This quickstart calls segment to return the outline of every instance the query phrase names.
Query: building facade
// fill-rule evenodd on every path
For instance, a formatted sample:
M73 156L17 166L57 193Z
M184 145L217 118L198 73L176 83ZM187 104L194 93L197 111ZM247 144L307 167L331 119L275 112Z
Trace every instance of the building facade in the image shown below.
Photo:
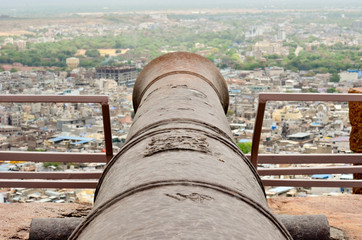
M96 78L113 79L120 85L122 85L133 86L136 79L138 75L138 73L135 67L128 67L124 66L122 67L104 67L96 68Z

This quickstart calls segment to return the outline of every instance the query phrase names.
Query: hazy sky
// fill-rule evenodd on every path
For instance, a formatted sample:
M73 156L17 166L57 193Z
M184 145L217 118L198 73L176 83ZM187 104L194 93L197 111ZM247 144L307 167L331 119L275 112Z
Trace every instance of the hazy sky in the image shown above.
M266 9L271 8L352 8L358 8L362 10L362 0L180 0L108 0L0 0L0 14L9 14L15 10L19 15L33 12L39 14L44 14L73 12L104 11L121 11L138 10L179 9L221 8L262 8Z

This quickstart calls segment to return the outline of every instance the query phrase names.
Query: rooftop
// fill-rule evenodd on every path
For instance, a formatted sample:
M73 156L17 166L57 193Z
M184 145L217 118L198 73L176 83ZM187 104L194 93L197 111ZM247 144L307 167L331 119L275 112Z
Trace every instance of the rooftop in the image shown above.
M286 136L289 138L302 138L307 137L311 135L311 133L304 133L301 132L294 134Z

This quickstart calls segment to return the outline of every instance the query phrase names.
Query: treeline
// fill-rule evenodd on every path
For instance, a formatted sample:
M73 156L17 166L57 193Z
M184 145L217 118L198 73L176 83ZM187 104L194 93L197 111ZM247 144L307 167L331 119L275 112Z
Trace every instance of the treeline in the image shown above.
M137 57L145 55L152 59L162 54L161 49L166 46L168 50L181 51L194 51L194 43L199 42L225 51L233 42L231 33L226 31L221 33L203 32L195 34L194 30L179 27L164 31L159 29L139 31L132 31L115 36L112 33L106 36L92 37L78 37L72 40L63 40L52 43L47 43L27 44L27 50L17 51L16 47L10 44L3 47L0 51L0 63L7 64L11 64L17 62L30 66L47 66L66 67L66 58L74 57L79 49L86 49L86 56L79 55L81 66L89 67L102 65L105 58L100 56L97 49L107 48L124 49L128 48L133 50L133 55Z
M50 43L28 44L27 49L22 51L17 51L15 47L9 44L2 48L0 58L0 63L6 63L11 64L17 62L30 66L47 66L66 67L66 58L73 56L77 52L77 48L69 41L59 41L61 42Z
M222 62L218 63L218 67L222 68L231 67L240 70L252 70L256 68L263 68L271 66L277 66L297 72L303 70L307 71L312 70L318 73L337 73L344 70L351 69L362 69L362 63L360 60L362 57L362 52L354 47L345 46L341 49L339 44L329 47L322 45L311 51L306 51L304 50L300 51L298 56L294 55L294 50L292 47L288 57L282 57L276 54L264 56L264 60L258 60L252 57L246 57L244 61L240 61L240 55L235 53L235 51L230 50L220 58ZM213 55L208 57L211 61L217 58Z
M224 68L229 67L242 70L251 70L255 68L264 68L270 66L279 66L293 71L304 70L311 70L322 73L336 73L342 70L353 68L360 69L362 53L358 47L348 46L338 43L332 46L328 47L322 44L314 47L309 51L301 51L297 57L294 53L295 48L300 45L305 46L305 43L294 37L293 41L286 44L290 47L290 53L288 57L282 57L276 54L265 56L266 61L261 61L249 56L242 60L240 55L251 50L251 46L248 48L240 50L237 44L243 42L243 36L237 31L233 30L215 31L202 29L199 27L189 28L176 26L165 30L157 28L139 31L131 31L123 33L120 35L109 34L105 36L90 37L86 36L82 37L78 37L72 40L63 40L52 43L27 44L27 50L17 51L13 45L9 44L0 49L0 63L11 64L17 62L30 66L46 66L50 67L54 66L62 68L66 68L66 58L72 57L76 56L80 58L80 66L85 67L94 67L114 63L114 59L100 56L98 49L112 48L113 49L132 49L129 53L130 58L118 57L121 60L132 60L142 56L152 59L163 54L164 51L189 51L193 52L204 51L208 52L208 58L216 63L219 68ZM86 49L85 56L80 55L76 55L79 49ZM195 43L204 44L205 48L196 48ZM313 41L316 39L310 39L307 41Z
M362 56L362 52L358 51L355 47L346 47L348 46L341 47L339 43L333 46L329 47L322 44L317 49L310 52L305 51L301 51L297 57L293 52L287 57L289 58L284 59L281 65L288 69L296 71L299 70L314 70L321 73L336 73L342 70L353 69L359 69L362 67L360 59Z

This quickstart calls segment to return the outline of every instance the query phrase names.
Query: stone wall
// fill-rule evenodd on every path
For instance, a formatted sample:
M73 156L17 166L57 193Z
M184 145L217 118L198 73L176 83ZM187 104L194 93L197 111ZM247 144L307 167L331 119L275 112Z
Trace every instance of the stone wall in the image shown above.
M362 102L349 102L349 117L352 128L350 135L350 148L353 152L358 153L362 153ZM358 93L362 94L362 88L351 88L348 93ZM362 194L362 188L353 188L353 193L356 194ZM355 173L354 175L354 179L362 179L362 173ZM354 164L357 165L362 165L362 164Z

